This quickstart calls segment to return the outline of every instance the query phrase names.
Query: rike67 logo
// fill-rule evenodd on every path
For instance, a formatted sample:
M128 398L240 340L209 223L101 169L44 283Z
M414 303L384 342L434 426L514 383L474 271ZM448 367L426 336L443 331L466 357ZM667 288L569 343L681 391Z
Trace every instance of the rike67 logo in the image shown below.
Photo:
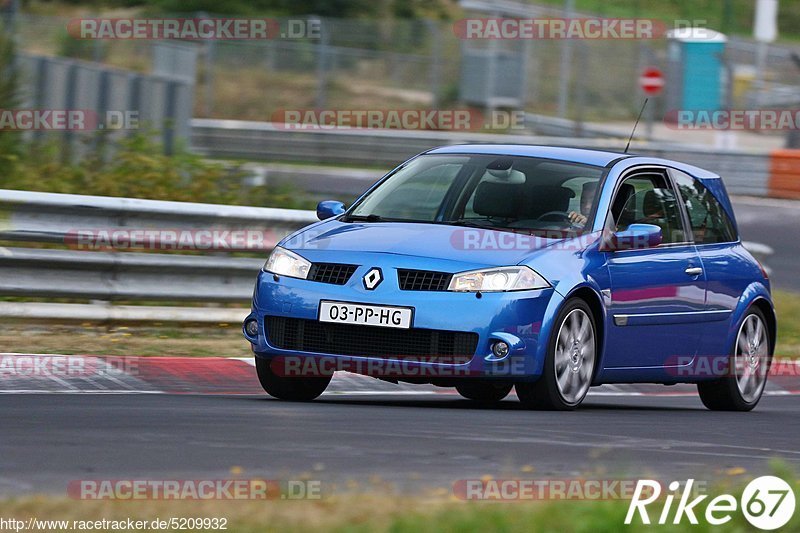
M700 524L698 517L702 517L709 525L722 525L731 521L735 513L741 512L749 523L756 528L771 531L782 527L790 521L794 514L796 504L795 495L790 485L782 479L774 476L762 476L751 481L745 488L739 501L731 494L722 494L706 502L708 495L695 495L693 478L686 481L682 491L680 482L674 481L668 485L669 492L662 499L662 484L653 480L638 480L625 520L626 525L632 524L638 515L638 520L643 524L655 523L660 525L685 523Z

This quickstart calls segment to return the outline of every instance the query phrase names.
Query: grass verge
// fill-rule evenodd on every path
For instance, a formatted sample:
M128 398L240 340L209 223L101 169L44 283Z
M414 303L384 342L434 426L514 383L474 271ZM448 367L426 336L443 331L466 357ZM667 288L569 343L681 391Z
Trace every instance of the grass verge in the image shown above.
M778 337L777 341L776 354L781 356L800 357L800 294L783 291L775 291L774 298L778 320Z
M0 322L0 345L3 352L10 353L60 354L71 355L148 356L197 357L249 357L253 354L242 334L240 324L224 323L208 326L151 325L145 326L122 325L106 326L90 323L71 325L42 325L38 326L22 325L17 320L11 321Z
M707 498L695 508L700 525L691 525L686 518L678 525L646 526L635 519L630 526L624 524L630 500L582 501L469 502L458 500L449 489L430 490L416 496L396 494L388 491L326 495L317 500L293 501L279 500L257 501L86 501L39 496L0 500L0 515L7 519L68 520L71 528L74 520L168 520L173 517L227 519L227 531L246 532L314 532L319 531L416 533L445 531L454 532L589 532L650 531L655 526L661 531L721 532L754 530L739 509L731 513L731 521L721 526L710 526L704 519L705 507L713 497L723 494L733 494L739 503L746 479L726 480L709 489ZM780 531L800 531L800 512L796 514ZM657 521L663 506L663 500L647 507L652 521ZM781 478L789 480L797 478L776 472ZM800 485L796 481L792 484L796 493ZM676 512L673 503L670 521Z

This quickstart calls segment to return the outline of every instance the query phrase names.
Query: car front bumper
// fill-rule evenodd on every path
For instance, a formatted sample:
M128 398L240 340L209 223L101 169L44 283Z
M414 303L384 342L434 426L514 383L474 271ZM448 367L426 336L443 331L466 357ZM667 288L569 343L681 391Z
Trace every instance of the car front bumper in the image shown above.
M342 286L277 276L262 271L258 277L253 297L252 312L244 321L256 320L258 324L256 337L245 334L256 357L271 358L319 358L340 363L328 368L349 370L387 378L430 381L438 379L469 377L528 380L537 378L542 372L544 349L539 340L547 336L546 320L561 303L562 297L551 288L530 291L473 293L399 290L396 273L393 268L384 268L385 280L376 290L365 290L361 280L367 269L360 267L347 284ZM271 343L266 317L282 317L312 321L318 321L320 300L414 308L412 328L453 332L468 332L478 335L474 352L443 360L432 357L404 357L402 353L365 357L355 353L327 353L282 349ZM492 353L492 345L498 341L506 342L511 348L507 356L499 358Z

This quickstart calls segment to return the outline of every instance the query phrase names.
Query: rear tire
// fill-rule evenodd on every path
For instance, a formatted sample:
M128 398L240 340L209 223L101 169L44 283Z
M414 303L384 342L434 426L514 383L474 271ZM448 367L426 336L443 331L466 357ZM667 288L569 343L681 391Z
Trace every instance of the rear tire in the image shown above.
M766 320L762 311L753 306L748 311L739 328L728 364L728 370L725 377L712 381L697 383L698 391L701 401L709 410L720 411L750 411L758 404L765 388L773 352Z
M592 382L597 359L597 331L594 317L587 303L582 299L575 297L567 301L557 315L554 329L550 337L542 375L537 381L517 383L515 387L518 397L525 407L532 409L549 410L575 410L584 399Z
M258 377L262 387L269 395L282 400L305 402L310 401L318 397L324 392L333 376L304 378L296 377L283 377L276 374L271 367L270 360L256 356L255 360Z
M484 403L494 403L503 400L511 391L513 385L501 382L497 383L489 381L483 381L478 380L460 383L455 388L462 397L471 400Z

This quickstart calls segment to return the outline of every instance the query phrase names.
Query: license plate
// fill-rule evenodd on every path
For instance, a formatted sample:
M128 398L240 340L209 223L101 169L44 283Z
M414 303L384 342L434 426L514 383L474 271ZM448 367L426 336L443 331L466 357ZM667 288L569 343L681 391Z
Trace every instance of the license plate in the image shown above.
M319 311L319 321L324 322L363 325L406 329L411 327L413 312L413 308L384 306L327 301L321 301Z

